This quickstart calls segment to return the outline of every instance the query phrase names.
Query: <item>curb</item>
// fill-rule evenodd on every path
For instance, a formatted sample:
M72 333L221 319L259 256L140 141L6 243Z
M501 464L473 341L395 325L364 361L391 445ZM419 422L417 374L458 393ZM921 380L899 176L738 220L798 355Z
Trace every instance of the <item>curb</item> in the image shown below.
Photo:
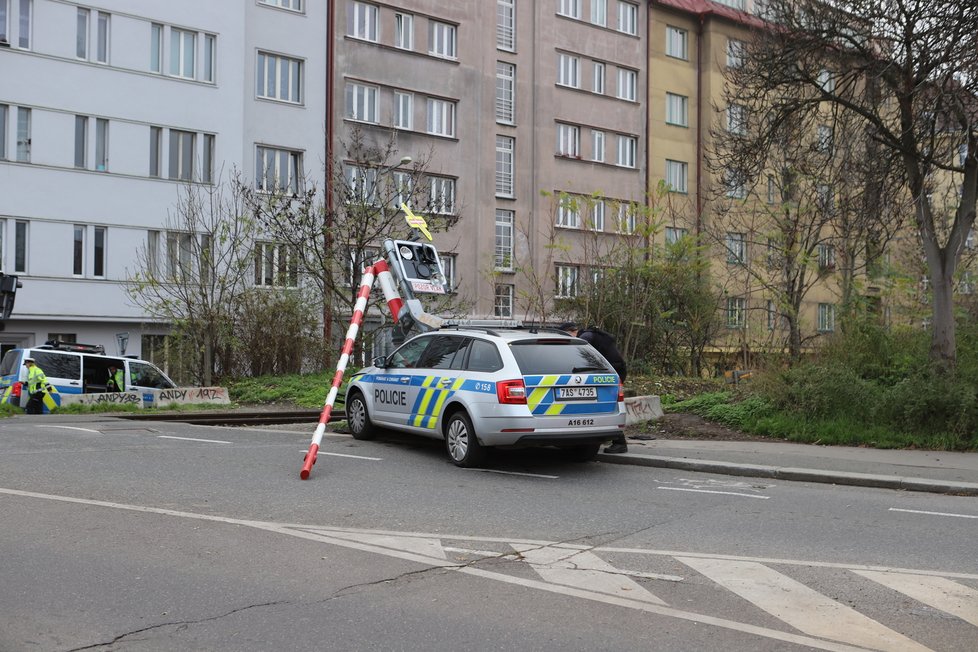
M959 495L978 496L978 483L963 482L895 476L760 465L646 455L630 453L618 454L599 453L596 459L602 462L628 465L667 468L728 475L758 477L794 481L810 482Z

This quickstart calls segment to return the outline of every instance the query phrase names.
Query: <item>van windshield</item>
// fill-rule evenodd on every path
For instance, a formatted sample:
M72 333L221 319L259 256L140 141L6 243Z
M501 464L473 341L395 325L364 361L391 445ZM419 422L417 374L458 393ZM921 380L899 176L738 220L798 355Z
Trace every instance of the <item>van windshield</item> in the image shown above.
M2 362L0 362L0 376L5 376L20 372L17 364L20 358L20 352L16 350L9 350L3 357Z
M579 340L567 338L560 339L528 340L513 342L510 347L521 371L525 375L585 373L616 373L606 360L591 346Z

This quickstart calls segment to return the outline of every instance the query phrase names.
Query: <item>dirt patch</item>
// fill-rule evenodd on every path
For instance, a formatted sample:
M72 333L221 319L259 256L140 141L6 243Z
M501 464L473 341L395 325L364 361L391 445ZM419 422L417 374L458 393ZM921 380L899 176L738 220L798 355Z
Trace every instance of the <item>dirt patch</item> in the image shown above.
M772 441L772 438L750 435L716 423L711 422L695 414L683 413L667 413L658 420L637 424L626 428L626 437L641 439L648 435L658 439L686 439L740 441Z

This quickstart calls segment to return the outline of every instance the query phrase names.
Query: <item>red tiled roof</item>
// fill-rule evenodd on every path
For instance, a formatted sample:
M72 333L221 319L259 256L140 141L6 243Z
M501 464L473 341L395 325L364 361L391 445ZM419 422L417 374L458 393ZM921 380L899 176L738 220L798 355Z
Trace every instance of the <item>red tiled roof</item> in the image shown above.
M700 16L712 15L720 17L749 26L762 26L765 22L756 16L729 6L708 0L650 0L650 5L657 5Z

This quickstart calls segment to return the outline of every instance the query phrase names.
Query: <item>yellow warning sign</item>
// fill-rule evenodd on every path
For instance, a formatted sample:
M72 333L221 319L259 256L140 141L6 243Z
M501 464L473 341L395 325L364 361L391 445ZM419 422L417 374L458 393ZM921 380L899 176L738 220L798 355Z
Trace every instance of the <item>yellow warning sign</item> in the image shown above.
M421 231L424 236L430 241L432 240L432 236L428 230L426 222L423 217L414 214L406 204L402 203L400 208L404 211L406 220L408 225Z

